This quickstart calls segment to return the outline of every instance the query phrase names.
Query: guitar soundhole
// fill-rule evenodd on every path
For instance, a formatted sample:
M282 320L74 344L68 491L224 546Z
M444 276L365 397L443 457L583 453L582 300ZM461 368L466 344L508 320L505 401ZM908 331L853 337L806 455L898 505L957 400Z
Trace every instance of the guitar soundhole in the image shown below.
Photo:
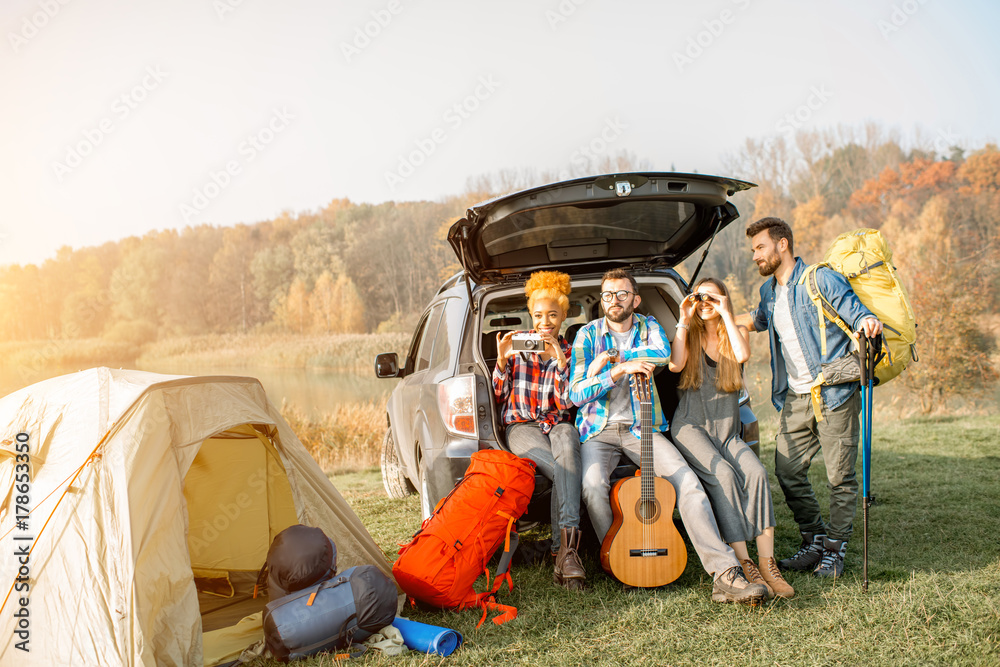
M635 511L637 517L641 522L646 524L653 523L659 518L661 510L659 502L655 500L645 500L640 499L636 504Z

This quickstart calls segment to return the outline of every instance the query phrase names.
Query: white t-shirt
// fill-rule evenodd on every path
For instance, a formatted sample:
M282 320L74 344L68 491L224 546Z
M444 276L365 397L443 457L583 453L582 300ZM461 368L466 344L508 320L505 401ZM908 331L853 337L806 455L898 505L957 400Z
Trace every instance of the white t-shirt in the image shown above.
M809 370L799 341L795 331L790 310L787 287L779 284L776 287L776 297L773 314L773 321L776 333L781 343L781 348L788 376L788 386L794 392L800 394L808 394L814 379Z

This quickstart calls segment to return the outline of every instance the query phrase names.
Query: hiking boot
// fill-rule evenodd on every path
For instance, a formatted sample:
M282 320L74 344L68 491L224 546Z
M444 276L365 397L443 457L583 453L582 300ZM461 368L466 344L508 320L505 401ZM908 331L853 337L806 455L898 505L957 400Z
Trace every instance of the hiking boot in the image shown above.
M841 541L825 538L823 548L821 559L814 570L814 575L819 577L836 578L842 576L844 568L844 559L846 555L847 540Z
M768 600L775 594L773 590L764 578L753 561L749 559L745 559L740 561L743 573L746 579L752 584L762 584L768 589Z
M760 561L760 567L759 571L762 577L775 596L783 598L791 598L794 594L794 589L783 577L779 569L778 564L774 557L771 557Z
M555 584L571 590L583 590L584 586L586 573L578 554L579 545L582 533L578 527L561 528L561 542L559 551L556 556L553 579Z
M789 558L778 561L779 570L811 571L815 569L822 557L823 551L823 542L827 537L823 534L802 533L802 543L798 551Z
M715 581L713 585L712 600L719 603L737 602L747 604L762 604L768 599L768 590L766 585L748 582L742 571L741 566L737 565L730 568L721 574Z

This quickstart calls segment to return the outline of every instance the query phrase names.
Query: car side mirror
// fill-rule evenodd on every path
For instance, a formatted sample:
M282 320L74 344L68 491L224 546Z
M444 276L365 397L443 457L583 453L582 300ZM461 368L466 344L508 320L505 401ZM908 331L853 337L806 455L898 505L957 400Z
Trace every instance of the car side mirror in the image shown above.
M399 376L398 358L396 353L382 353L375 356L375 373L378 378L394 378Z

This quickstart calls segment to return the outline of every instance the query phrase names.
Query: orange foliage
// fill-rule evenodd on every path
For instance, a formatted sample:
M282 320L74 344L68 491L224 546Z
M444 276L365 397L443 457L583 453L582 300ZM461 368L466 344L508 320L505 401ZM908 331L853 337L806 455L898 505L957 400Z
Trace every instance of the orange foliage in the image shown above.
M887 167L874 179L870 179L864 183L862 187L851 195L849 202L850 209L872 227L879 227L893 200L905 197L915 198L919 205L935 194L939 193L952 186L956 176L957 169L955 163L950 161L936 161L924 158L917 158L910 162L900 164L897 168Z
M816 195L806 202L795 207L792 213L792 223L795 246L795 253L804 257L822 257L824 245L824 232L826 219L824 212L826 204L825 199L822 195Z
M1000 151L995 144L988 144L987 146L969 156L958 172L959 177L968 182L968 186L962 190L974 194L1000 191Z

